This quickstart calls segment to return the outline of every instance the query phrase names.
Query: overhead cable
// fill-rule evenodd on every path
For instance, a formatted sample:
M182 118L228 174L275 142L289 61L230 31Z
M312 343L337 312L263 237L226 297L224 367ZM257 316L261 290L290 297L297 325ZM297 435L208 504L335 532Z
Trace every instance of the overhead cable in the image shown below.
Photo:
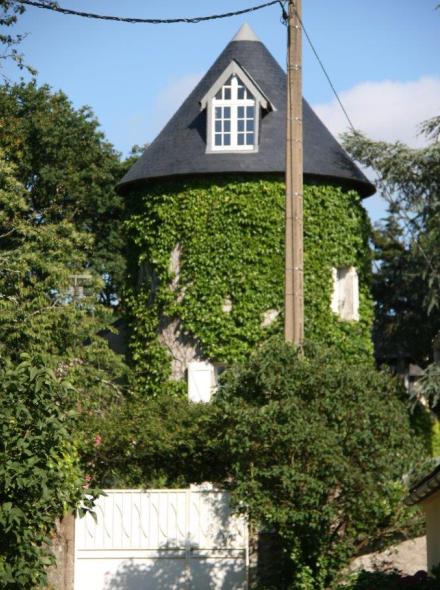
M132 24L174 24L179 23L194 24L207 21L228 18L253 12L278 4L282 7L282 20L287 21L286 0L273 0L251 7L237 11L197 17L184 17L165 19L139 18L131 17L121 17L113 15L104 15L69 9L61 7L57 2L49 0L45 1L31 0L16 0L18 3L63 14L101 20L121 22ZM308 33L302 21L298 16L300 24L308 42L341 108L353 132L357 132L344 106L318 53L314 46ZM294 5L295 13L296 9Z
M31 6L56 12L63 14L102 20L122 22L133 24L169 24L182 23L193 24L201 22L237 16L252 12L277 4L281 4L281 0L273 0L251 7L237 11L198 17L187 17L163 19L125 17L110 15L104 15L74 10L61 7L57 2L49 1L25 0L16 0L21 4Z

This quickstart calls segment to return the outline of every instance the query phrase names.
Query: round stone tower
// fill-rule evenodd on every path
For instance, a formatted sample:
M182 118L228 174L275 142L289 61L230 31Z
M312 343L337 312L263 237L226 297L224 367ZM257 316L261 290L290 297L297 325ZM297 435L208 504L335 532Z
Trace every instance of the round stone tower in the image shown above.
M128 299L131 326L130 349L140 383L149 392L187 390L192 400L208 400L224 365L243 359L258 342L282 330L284 247L284 188L286 97L286 74L248 26L244 25L156 138L118 185L128 200L133 212L128 223L130 233L132 290ZM369 223L361 202L375 190L311 109L305 100L303 104L304 170L305 339L336 345L348 356L371 354L372 304L369 291L370 259L368 245Z

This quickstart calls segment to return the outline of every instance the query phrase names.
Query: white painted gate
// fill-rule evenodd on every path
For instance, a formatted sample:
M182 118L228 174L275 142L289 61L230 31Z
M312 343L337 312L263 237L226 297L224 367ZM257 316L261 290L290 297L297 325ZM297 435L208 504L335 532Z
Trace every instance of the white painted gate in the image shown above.
M75 532L75 590L243 590L247 589L248 537L245 519L230 515L228 494L224 492L192 488L187 490L106 490L107 495L99 498L95 509L96 523L91 515L76 519Z

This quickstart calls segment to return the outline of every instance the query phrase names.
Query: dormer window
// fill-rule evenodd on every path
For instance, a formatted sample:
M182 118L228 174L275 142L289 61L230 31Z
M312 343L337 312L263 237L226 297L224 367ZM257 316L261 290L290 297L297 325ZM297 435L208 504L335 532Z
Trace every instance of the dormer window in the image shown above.
M207 109L207 153L244 152L258 152L259 128L262 110L276 110L256 83L237 62L232 61L201 101L201 109Z
M237 75L233 75L229 79L216 94L213 100L213 111L211 136L214 140L211 150L254 150L256 137L256 100Z

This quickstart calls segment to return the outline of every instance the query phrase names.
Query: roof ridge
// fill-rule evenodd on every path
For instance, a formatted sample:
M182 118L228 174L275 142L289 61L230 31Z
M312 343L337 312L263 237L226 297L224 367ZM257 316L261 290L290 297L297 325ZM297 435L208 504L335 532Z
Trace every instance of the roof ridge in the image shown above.
M256 34L247 22L244 22L240 28L230 42L237 41L252 41L261 42Z

